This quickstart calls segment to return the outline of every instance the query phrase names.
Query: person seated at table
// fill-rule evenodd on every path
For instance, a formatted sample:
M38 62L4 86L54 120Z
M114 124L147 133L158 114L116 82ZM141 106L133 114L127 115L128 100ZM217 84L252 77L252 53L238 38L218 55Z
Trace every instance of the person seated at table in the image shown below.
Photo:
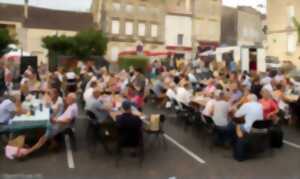
M289 112L289 106L287 102L289 101L287 97L285 95L285 90L284 86L280 83L276 85L276 88L272 95L277 104L278 104L279 112L278 112L280 119L289 120L288 114Z
M142 111L142 109L144 105L144 95L143 90L139 90L141 91L135 91L135 95L134 96L131 100L131 101L135 106L138 110Z
M145 89L146 79L144 75L143 75L141 71L143 70L139 69L135 69L132 77L131 78L131 82L133 85L135 89L140 90Z
M165 86L163 82L163 78L162 76L158 76L156 80L155 80L153 85L152 87L152 91L153 91L155 96L158 97L160 96L163 90L164 88L165 90Z
M4 95L5 91L6 93L7 88L5 78L5 73L4 62L0 61L0 96Z
M27 112L21 106L20 96L16 95L15 96L7 97L2 96L0 100L0 129L8 125L10 120L13 119L14 116L17 115L25 114Z
M101 88L98 87L93 90L93 92L92 97L87 101L85 109L86 111L90 111L94 113L97 119L97 122L101 123L106 120L108 119L109 115L109 106L105 106L105 105L100 99L101 94L102 92Z
M215 93L216 100L213 104L212 111L212 118L214 122L217 127L225 127L227 126L229 121L228 119L230 104L226 101L224 92L219 91Z
M93 93L94 89L98 86L98 84L96 80L92 81L88 88L86 88L85 92L84 90L83 98L85 103L87 103L92 97L93 99Z
M214 104L216 101L216 91L215 93L211 93L207 94L207 96L209 99L205 105L204 110L203 108L202 114L206 117L212 117L213 108Z
M236 102L234 106L240 107L242 105L248 102L248 97L251 93L250 88L247 86L243 86L243 95L237 103Z
M72 127L74 121L78 115L78 107L76 103L76 94L74 93L69 93L66 98L66 106L68 106L62 115L61 116L52 118L51 121L52 125L46 131L46 132L39 140L35 145L21 153L18 157L24 157L29 155L38 150L43 146L45 145L48 140L52 140L56 136L67 129L67 128Z
M213 79L209 79L207 82L207 86L203 89L203 93L206 94L212 93L216 90L215 81Z
M48 96L46 96L46 105L48 105L52 111L51 117L57 117L61 115L63 113L64 109L64 104L63 99L59 94L59 93L58 89L54 88L53 88L49 90Z
M277 83L276 80L272 79L270 83L265 84L262 88L263 89L265 89L269 91L269 93L271 93L272 94L276 88Z
M184 82L181 82L179 87L177 88L176 97L177 101L186 105L189 105L190 101L191 101L192 93L188 90L189 84L187 81L182 81Z
M261 83L260 85L260 81L259 77L255 77L253 80L253 82L251 88L251 93L255 94L258 98L259 99L261 98L261 94L260 94L262 87Z
M237 124L235 129L236 135L238 138L242 138L247 134L251 132L252 126L255 121L263 120L264 119L263 112L263 108L262 104L259 103L257 98L254 94L250 94L249 96L248 94L248 102L244 104L235 112L234 117L237 118L242 118L244 119L244 123L242 124Z
M127 131L132 130L132 132L141 131L142 131L142 120L137 116L132 113L132 103L128 101L124 101L122 104L123 112L124 113L116 117L116 124L118 129L122 131L123 130L129 132ZM132 134L122 132L121 141L124 144L130 144L131 141L137 141L131 138ZM138 137L140 136L135 136Z
M277 119L277 115L279 111L278 105L274 99L273 98L269 90L265 89L264 89L261 91L262 99L259 101L263 107L263 112L265 121L266 120L273 120L275 122Z
M170 100L175 99L176 99L176 87L175 83L171 81L172 82L170 82L166 84L167 88L166 94L167 96Z
M230 92L230 97L229 102L230 104L234 104L240 100L243 94L242 93L237 82L233 83L232 83L229 88Z

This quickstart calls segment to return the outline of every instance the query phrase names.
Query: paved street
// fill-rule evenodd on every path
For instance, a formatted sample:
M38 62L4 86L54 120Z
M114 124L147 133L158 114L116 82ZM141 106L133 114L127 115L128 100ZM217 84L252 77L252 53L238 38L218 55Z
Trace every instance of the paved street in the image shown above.
M266 153L256 158L241 163L233 160L229 149L217 148L209 149L207 141L199 129L190 127L185 130L182 123L172 118L168 118L166 125L166 132L168 136L168 147L166 152L162 146L155 145L151 148L147 147L147 137L146 140L146 157L143 166L140 168L136 159L128 157L125 157L121 160L119 169L115 167L115 158L109 155L104 152L101 145L97 148L97 152L93 155L88 152L85 140L86 121L82 115L77 125L77 129L78 151L69 151L69 158L67 154L67 149L63 149L56 153L43 151L29 159L24 161L10 161L1 156L0 165L0 170L3 178L38 178L59 177L64 178L68 177L72 178L76 177L105 178L170 178L174 177L179 178L225 178L251 178L259 176L262 178L299 178L300 174L299 165L300 167L300 148L299 129L285 127L285 139L289 142L293 142L281 149L274 150L273 154ZM170 116L175 116L166 111L163 111L151 105L147 108L146 112L164 113ZM72 159L75 162L73 166Z

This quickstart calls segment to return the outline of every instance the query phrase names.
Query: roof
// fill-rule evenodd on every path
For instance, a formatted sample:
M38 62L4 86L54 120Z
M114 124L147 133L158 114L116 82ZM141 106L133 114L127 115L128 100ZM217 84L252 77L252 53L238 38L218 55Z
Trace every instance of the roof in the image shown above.
M257 10L254 8L250 6L238 6L237 9L242 11L254 14L259 15L263 14L261 13Z
M16 5L0 4L0 20L5 21L13 21L22 22L24 17L23 14L24 14L23 7L21 6Z
M78 31L86 29L93 27L93 18L91 13L76 12L68 11L54 10L42 8L34 7L29 6L28 13L28 17L26 20L24 17L24 6L16 5L0 4L0 20L5 21L11 21L23 23L24 27L33 28L44 29L67 30L74 31Z

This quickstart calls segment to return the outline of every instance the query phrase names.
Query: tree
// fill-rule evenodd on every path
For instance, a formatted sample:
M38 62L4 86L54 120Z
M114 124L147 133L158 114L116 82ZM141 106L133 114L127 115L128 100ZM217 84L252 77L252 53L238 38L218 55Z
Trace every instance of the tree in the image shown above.
M84 60L90 57L91 56L102 56L106 53L108 40L103 32L92 29L88 30L82 31L73 36L68 37L64 35L58 36L57 35L44 37L42 40L43 42L43 47L47 49L49 52L49 54L54 53L57 55L65 55Z
M298 35L298 42L300 42L300 25L299 21L295 18L294 17L294 22Z
M82 60L84 60L90 57L91 56L102 56L106 54L108 40L106 36L103 32L92 29L88 30L87 30L79 32L74 38L74 43L75 45L73 49L73 55L78 58Z
M6 53L9 51L8 46L9 44L16 43L16 40L10 35L8 30L3 28L1 29L0 30L0 58Z
M71 54L74 47L74 38L72 37L68 37L64 35L58 36L59 35L56 35L52 36L47 36L42 39L43 45L41 45L49 51L49 53L56 53L62 55L69 55Z

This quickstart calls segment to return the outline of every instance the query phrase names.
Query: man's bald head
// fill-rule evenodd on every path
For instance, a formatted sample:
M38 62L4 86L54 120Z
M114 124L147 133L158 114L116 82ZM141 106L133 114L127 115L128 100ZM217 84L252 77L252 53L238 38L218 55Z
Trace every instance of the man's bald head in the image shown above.
M248 95L247 99L248 97L248 101L253 102L257 102L258 100L257 96L255 94L252 94Z
M74 93L69 93L66 98L66 101L68 105L70 105L76 102L76 94Z

